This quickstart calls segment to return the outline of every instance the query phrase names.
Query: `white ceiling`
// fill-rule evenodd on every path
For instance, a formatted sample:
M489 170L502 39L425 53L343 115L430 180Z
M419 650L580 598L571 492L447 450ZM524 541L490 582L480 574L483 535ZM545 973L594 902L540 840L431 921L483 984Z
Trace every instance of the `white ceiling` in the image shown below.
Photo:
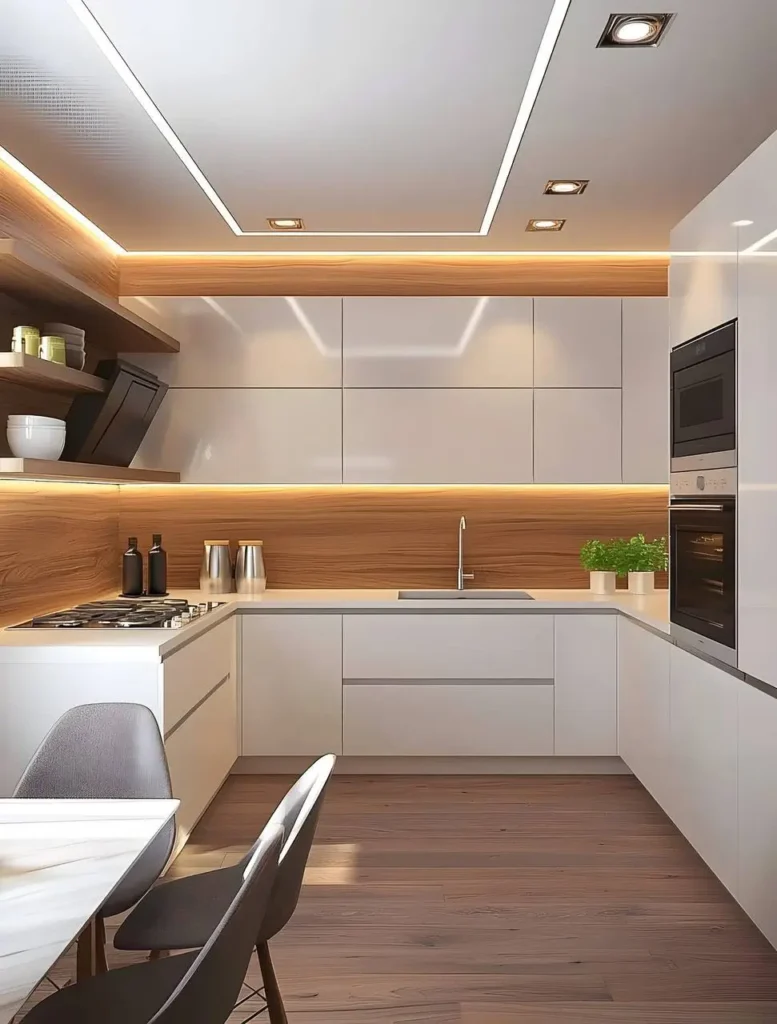
M86 0L90 10L244 232L267 232L267 217L302 217L310 232L346 232L341 235L234 235L65 0L0 0L0 144L128 250L430 250L665 249L670 228L777 127L777 0L666 0L676 18L661 47L628 51L595 49L609 13L645 9L640 0L572 0L490 233L477 236L554 0ZM589 177L592 183L582 197L547 197L540 194L548 177ZM524 233L529 217L567 217L565 231L550 236Z

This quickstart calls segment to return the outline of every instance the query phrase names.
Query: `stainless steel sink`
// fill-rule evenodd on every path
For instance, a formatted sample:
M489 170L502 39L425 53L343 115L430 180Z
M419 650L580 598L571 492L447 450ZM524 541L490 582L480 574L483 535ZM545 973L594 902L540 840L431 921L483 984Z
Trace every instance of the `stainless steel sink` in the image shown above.
M452 589L448 590L401 590L398 595L399 599L416 600L534 600L527 592L518 590L474 589L457 590Z

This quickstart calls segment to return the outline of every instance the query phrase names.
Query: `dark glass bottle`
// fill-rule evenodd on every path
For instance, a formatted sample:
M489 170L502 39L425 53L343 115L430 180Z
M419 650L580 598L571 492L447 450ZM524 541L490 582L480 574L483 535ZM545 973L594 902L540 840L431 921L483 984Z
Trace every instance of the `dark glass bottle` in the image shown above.
M167 556L161 545L161 535L153 535L153 543L148 555L148 595L161 596L167 594Z
M130 537L128 541L128 548L122 558L122 595L127 596L141 596L143 592L143 558L137 547L137 537Z

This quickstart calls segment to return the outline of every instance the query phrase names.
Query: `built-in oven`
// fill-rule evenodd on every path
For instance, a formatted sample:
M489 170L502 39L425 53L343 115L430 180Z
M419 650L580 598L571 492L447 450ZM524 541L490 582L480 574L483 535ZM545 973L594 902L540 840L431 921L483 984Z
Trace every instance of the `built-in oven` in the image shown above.
M737 662L736 643L737 633L736 610L736 469L726 469L701 473L689 472L672 474L669 513L670 549L670 627L672 635L686 645L734 666Z
M736 352L737 320L732 320L673 349L670 358L671 382L671 471L676 472L732 467L737 465L736 448Z

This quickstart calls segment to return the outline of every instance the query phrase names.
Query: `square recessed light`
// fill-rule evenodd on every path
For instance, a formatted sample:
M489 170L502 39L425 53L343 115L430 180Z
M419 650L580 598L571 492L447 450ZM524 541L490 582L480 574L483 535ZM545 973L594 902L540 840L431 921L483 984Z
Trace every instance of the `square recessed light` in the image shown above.
M627 14L611 14L596 47L655 47L661 42L671 21L675 18L673 13L662 13L644 14L631 13Z
M530 232L561 231L565 223L565 219L529 219L525 230Z
M279 231L297 231L304 230L304 224L302 218L268 218L268 223L271 229Z
M589 183L589 179L551 179L546 184L543 191L544 194L561 195L578 195L583 193Z

